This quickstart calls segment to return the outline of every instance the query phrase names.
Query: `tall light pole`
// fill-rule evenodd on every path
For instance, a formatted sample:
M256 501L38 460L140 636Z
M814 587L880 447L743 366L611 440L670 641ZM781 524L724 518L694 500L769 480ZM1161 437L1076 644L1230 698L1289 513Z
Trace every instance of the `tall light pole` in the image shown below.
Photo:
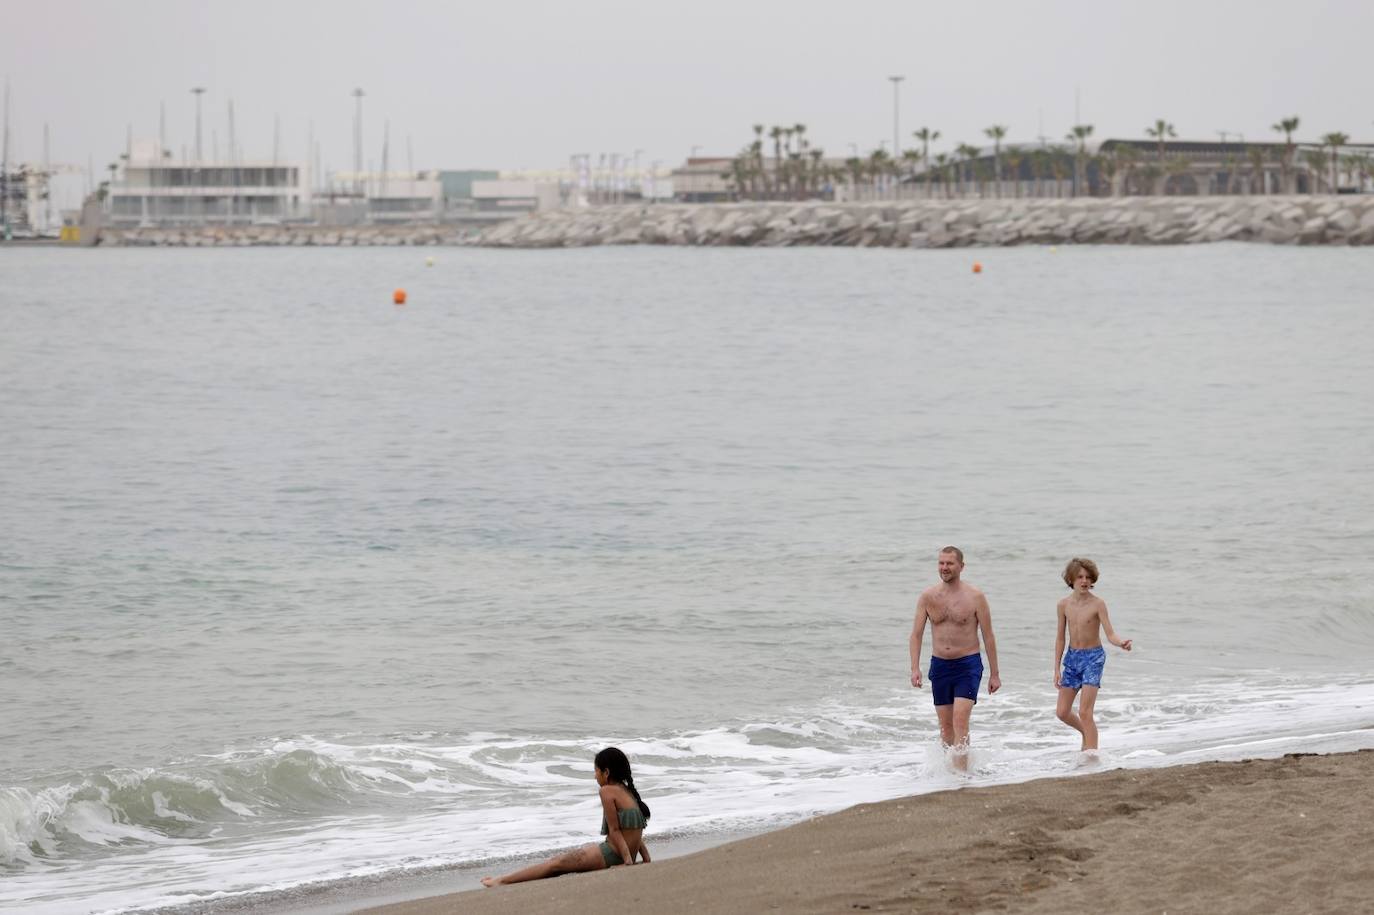
M201 98L206 91L205 87L195 87L190 90L194 96L196 107L195 159L198 164L202 161L202 143Z
M365 94L361 88L355 88L352 93L355 100L354 139L354 157L355 189L361 194L362 186L362 99Z
M899 102L899 85L906 78L901 75L888 76L893 85L893 142L892 153L894 160L900 157Z

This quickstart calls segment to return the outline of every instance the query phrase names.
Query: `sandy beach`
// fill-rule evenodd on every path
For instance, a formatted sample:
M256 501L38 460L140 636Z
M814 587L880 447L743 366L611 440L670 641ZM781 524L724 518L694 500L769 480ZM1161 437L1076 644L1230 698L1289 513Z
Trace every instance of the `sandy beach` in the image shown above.
M859 806L767 834L653 864L405 902L368 910L375 915L644 912L689 913L896 911L1057 913L1097 911L1119 913L1210 912L1354 912L1374 909L1374 749L1351 753L1212 763L1148 770L1118 770L1004 786L966 788Z

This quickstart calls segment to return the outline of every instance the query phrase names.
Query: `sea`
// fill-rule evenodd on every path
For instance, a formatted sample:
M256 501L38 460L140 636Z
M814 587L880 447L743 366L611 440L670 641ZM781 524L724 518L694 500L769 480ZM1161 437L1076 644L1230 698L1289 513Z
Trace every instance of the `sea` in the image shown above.
M649 846L716 842L871 800L1090 771L1374 747L1374 259L1367 249L1222 245L945 250L608 248L518 252L470 248L210 249L0 248L0 909L36 913L203 911L353 882L455 870L499 872L522 860L598 839L593 754L620 746L652 811ZM930 692L909 685L908 640L917 599L946 544L966 552L964 578L987 593L1004 686L973 711L973 771L960 776L940 751ZM1131 653L1111 648L1097 710L1103 751L1094 763L1054 715L1055 611L1071 556L1100 564L1098 589Z

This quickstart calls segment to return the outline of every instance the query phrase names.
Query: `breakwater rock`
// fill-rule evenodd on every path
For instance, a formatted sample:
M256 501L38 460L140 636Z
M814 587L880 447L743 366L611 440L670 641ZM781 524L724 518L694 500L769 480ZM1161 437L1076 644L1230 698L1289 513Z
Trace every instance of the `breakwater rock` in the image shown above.
M931 200L877 203L778 202L725 204L661 204L555 210L538 213L486 229L474 243L494 247L529 248L638 244L718 246L842 246L935 248L1034 244L1184 244L1238 240L1285 244L1374 245L1374 195L1365 196L1137 197L1102 199L1013 199Z
M336 227L286 225L282 226L213 226L174 228L101 228L98 243L103 246L177 247L298 246L341 246L454 245L467 243L473 234L471 230L435 225L417 225Z

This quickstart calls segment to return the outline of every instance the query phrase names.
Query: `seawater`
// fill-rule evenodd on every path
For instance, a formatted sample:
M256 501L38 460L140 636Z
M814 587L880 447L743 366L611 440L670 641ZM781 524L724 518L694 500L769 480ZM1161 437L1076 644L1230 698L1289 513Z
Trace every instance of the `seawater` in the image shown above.
M592 839L597 823L590 758L604 744L625 748L653 810L653 837L726 835L899 794L1079 772L1075 736L1052 718L1054 610L1070 555L1095 557L1116 626L1136 650L1110 652L1099 708L1105 766L1144 766L1374 745L1374 367L1374 258L1362 250L1218 247L1031 249L968 251L610 249L513 252L458 249L0 251L0 907L33 912L118 911L201 902L346 878L504 860ZM975 775L955 777L938 752L929 692L909 688L906 640L918 591L934 581L935 552L949 542L967 551L966 577L989 594L1005 685L974 712Z

